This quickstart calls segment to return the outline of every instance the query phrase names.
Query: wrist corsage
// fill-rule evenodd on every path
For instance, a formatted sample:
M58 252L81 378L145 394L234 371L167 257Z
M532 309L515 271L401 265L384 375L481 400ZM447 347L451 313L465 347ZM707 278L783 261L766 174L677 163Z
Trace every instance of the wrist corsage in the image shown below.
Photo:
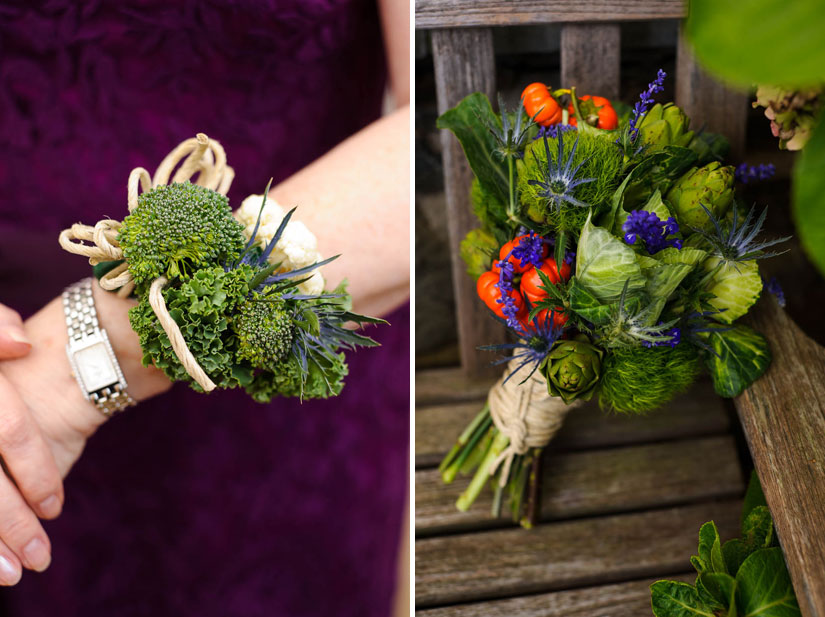
M66 251L88 257L100 279L101 288L138 299L138 305L129 311L129 320L141 343L144 366L154 365L174 381L186 381L198 392L243 387L256 401L267 402L276 396L324 398L340 394L347 371L343 350L378 345L375 341L348 328L347 324L387 323L382 320L353 313L345 281L328 293L319 268L338 257L320 258L315 237L303 223L294 219L295 208L286 212L266 194L249 196L233 214L226 195L235 175L220 144L200 134L176 147L159 166L153 178L144 168L133 169L128 182L128 214L121 222L105 218L92 227L77 223L60 234L60 244Z

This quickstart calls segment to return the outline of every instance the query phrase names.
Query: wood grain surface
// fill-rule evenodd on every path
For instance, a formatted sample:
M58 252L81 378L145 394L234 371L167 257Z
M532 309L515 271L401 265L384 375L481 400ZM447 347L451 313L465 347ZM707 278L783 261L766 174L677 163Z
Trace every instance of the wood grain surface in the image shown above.
M602 412L594 400L567 416L563 427L550 444L551 451L624 445L724 433L730 429L730 420L723 401L713 391L709 382L699 381L687 392L662 409L643 416L621 415ZM416 468L437 465L453 444L463 429L483 407L483 398L475 402L420 407L415 410L415 456Z
M461 604L433 609L427 609L415 612L417 617L496 617L500 616L517 617L639 617L651 615L651 603L649 586L659 578L651 578L616 584L596 586L556 592L539 594L478 603ZM692 583L696 577L695 573L666 576L671 580Z
M769 370L736 400L739 415L760 480L778 532L803 617L825 617L825 349L806 336L771 297L763 298L748 318L751 325L768 339L774 357Z
M490 388L501 374L502 368L498 369L494 376L480 379L467 376L459 367L447 367L438 369L416 370L415 375L415 401L417 406L467 401L476 401L485 399ZM493 358L488 357L488 361Z
M686 3L682 0L558 0L551 2L540 0L415 0L415 27L419 29L448 28L478 26L498 26L535 24L559 22L610 22L632 20L678 19L686 15Z
M518 528L422 539L416 541L416 606L422 608L451 603L474 601L657 576L672 572L685 572L689 567L689 558L696 550L699 527L708 520L715 520L723 538L728 539L738 533L741 501L734 499L637 513L616 515L540 525L529 531Z
M725 435L664 443L558 454L544 457L541 511L542 520L549 520L618 512L688 503L723 497L741 497L744 492L744 483L732 436ZM459 512L454 502L469 483L470 476L460 477L451 485L443 485L438 469L418 470L415 475L415 527L418 538L431 534L513 525L510 517L496 518L491 516L492 490L484 490L468 512Z
M582 23L580 24L565 24L561 30L561 83L567 88L575 87L578 96L596 93L611 100L619 97L620 69L620 28L619 24Z
M460 242L470 230L479 226L470 203L470 187L473 175L460 144L450 131L444 129L441 134L453 286L456 305L457 327L462 366L468 376L490 376L496 373L489 365L489 359L476 349L479 345L504 339L504 327L493 319L484 304L477 299L474 280L466 274L466 267L459 253ZM461 99L476 91L484 92L491 100L495 100L495 67L491 29L469 29L440 30L432 32L432 44L439 114L455 106Z

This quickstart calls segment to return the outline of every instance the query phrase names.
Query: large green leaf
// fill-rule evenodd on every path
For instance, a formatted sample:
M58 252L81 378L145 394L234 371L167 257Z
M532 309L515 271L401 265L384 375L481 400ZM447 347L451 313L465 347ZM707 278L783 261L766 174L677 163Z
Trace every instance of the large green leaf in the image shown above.
M798 605L780 547L758 550L745 560L736 576L737 587L736 592L738 610L740 615L748 617L799 617L800 613Z
M737 325L728 330L714 332L709 335L708 344L715 353L706 354L705 361L713 382L715 391L721 396L731 398L739 395L752 383L762 375L770 364L771 356L767 342L761 335L744 325Z
M725 323L731 323L746 314L750 308L758 299L762 289L763 283L755 260L739 263L723 262L717 257L712 256L706 259L703 266L707 272L716 270L707 286L707 291L714 295L708 302L719 312L712 315L715 320Z
M702 525L700 529L699 536L698 557L703 567L700 572L714 572L727 573L726 565L723 557L720 537L715 522L711 521Z
M507 168L504 160L495 154L497 143L485 123L500 127L500 120L493 110L488 98L483 93L473 93L465 98L455 107L447 111L438 118L437 128L451 130L459 140L472 170L478 179L482 187L504 203L509 202L509 184Z
M658 263L654 266L649 268L643 268L643 273L647 280L646 289L651 298L660 298L665 299L669 298L683 280L692 270L693 266L686 264L670 264Z
M820 272L825 276L825 172L825 122L820 120L810 139L802 151L793 172L793 211L796 225L802 246Z
M737 614L735 598L736 582L734 578L728 574L722 573L702 573L697 579L697 588L701 594L712 599L710 602L706 599L706 603L718 602L721 607L726 610L725 617L736 617Z
M579 283L585 287L602 303L611 303L619 299L626 282L628 286L628 296L634 295L645 287L646 282L636 258L635 251L604 228L593 226L590 214L582 229L577 249L576 274Z
M716 617L713 606L708 606L700 597L699 591L693 586L686 583L673 581L659 581L651 585L651 604L654 617Z
M729 540L723 544L722 551L728 572L735 576L743 562L751 553L747 545L739 538Z
M739 0L735 2L721 2L717 0L691 0L685 30L697 56L706 68L728 81L744 86L759 83L793 86L815 85L825 81L825 47L822 43L825 30L825 14L821 0Z

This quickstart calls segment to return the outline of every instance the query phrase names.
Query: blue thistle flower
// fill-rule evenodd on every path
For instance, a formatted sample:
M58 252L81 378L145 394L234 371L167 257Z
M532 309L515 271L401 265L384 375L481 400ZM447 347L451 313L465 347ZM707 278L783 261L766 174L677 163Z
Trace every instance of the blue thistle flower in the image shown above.
M573 131L577 131L577 127L569 124L556 124L545 127L546 126L540 126L537 134L534 140L545 137L556 138L562 133Z
M528 184L540 187L539 195L548 198L559 211L563 202L580 207L590 207L590 205L573 197L573 190L580 185L595 181L595 178L584 178L576 179L576 174L581 167L588 159L581 161L575 168L571 169L578 143L578 135L566 162L564 158L563 141L563 131L558 133L558 156L556 161L552 159L548 139L544 137L544 144L547 157L547 169L542 168L543 180L529 180ZM541 168L541 164L538 158L534 153L537 165Z
M775 256L782 253L765 252L764 249L789 240L790 236L758 243L755 238L760 231L767 215L767 206L761 213L757 219L753 221L755 208L751 208L745 217L744 221L740 223L737 211L737 203L733 202L732 219L730 225L715 216L704 204L700 204L712 222L714 228L710 233L698 228L692 228L694 232L702 236L711 246L714 255L727 262L742 262Z
M742 163L736 168L734 176L736 180L746 184L752 181L762 181L771 178L775 173L775 166L772 164L760 164L756 166L751 166L746 163Z
M651 324L656 318L653 313L656 307L654 302L645 307L631 308L627 302L629 279L625 283L618 304L611 306L611 321L608 325L601 328L599 333L600 337L605 340L604 346L611 347L620 347L641 344L647 347L658 346L671 343L676 337L681 337L681 332L675 327L679 319Z
M563 328L557 328L554 323L554 311L551 311L542 323L536 315L531 322L533 327L529 333L519 322L510 327L520 339L516 342L482 346L478 349L490 351L512 351L512 355L496 360L491 364L496 365L507 363L514 359L520 361L516 368L508 374L504 381L505 382L527 365L532 369L521 383L525 382L536 371L562 334Z
M501 122L501 127L486 118L478 116L487 129L493 136L498 145L495 152L503 158L522 158L529 130L535 123L534 118L529 118L524 122L526 115L520 107L514 112L515 122L511 119L511 114L507 111L500 93L498 98Z
M667 247L682 248L682 241L677 238L668 238L669 235L674 235L679 232L678 224L673 217L669 217L666 221L662 221L655 213L642 210L632 210L622 228L625 233L624 239L627 244L634 244L638 237L642 239L649 254L654 254Z

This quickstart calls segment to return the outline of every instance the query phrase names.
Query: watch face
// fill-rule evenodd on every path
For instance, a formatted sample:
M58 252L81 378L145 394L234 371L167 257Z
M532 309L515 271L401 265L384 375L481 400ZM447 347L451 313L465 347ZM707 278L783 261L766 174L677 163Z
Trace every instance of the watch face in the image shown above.
M100 342L75 352L74 357L77 369L84 385L89 392L93 392L110 385L117 383L119 379L104 343Z

